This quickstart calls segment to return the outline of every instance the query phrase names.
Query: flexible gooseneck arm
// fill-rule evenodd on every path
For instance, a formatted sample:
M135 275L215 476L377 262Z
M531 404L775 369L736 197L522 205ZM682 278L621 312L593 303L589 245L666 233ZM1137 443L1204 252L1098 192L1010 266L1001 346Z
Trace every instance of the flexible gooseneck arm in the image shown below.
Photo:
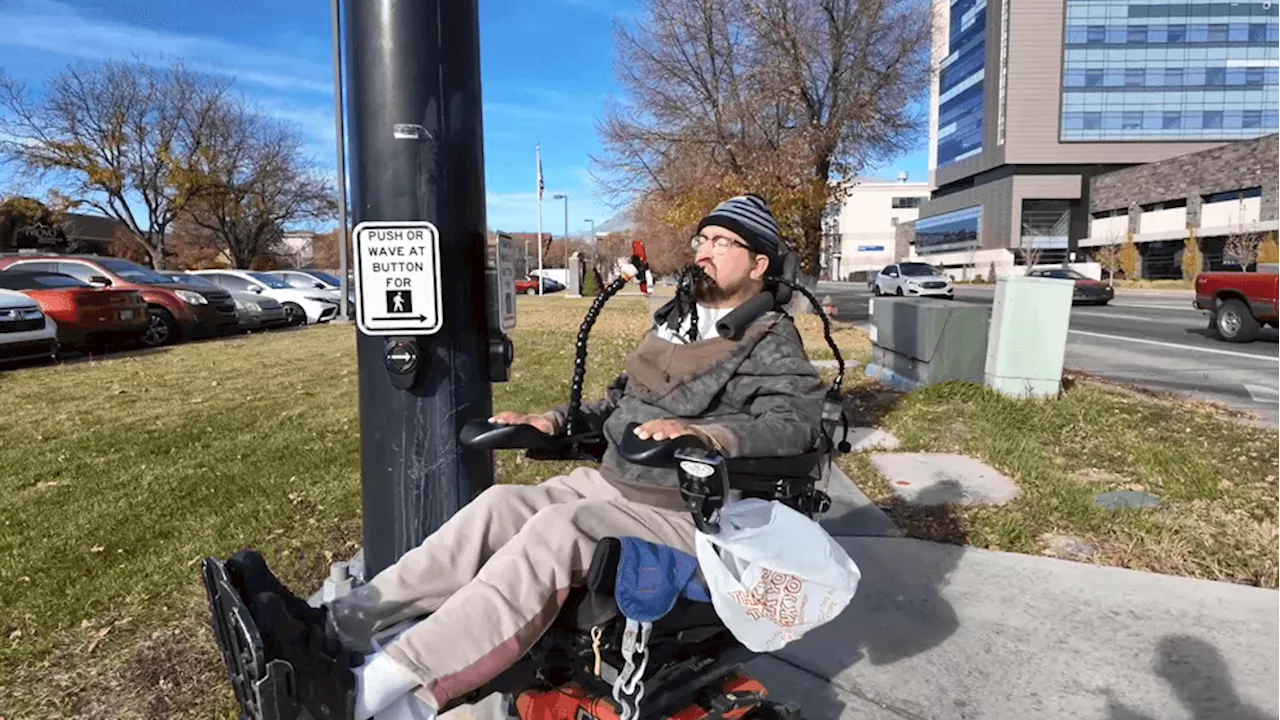
M822 321L824 338L833 353L838 365L838 372L833 385L836 392L840 391L843 381L845 369L844 360L840 351L832 336L830 321L827 315L823 310L819 302L811 292L803 286L788 280L781 278L777 281L788 286L793 290L800 292L809 300Z
M584 431L585 420L582 416L581 408L588 350L588 338L604 304L621 290L633 278L624 273L612 281L593 302L580 326L576 342L574 371L571 383L569 408L567 414L567 434L572 436ZM633 255L631 262L638 270L636 277L643 277L647 270L647 265L637 256Z

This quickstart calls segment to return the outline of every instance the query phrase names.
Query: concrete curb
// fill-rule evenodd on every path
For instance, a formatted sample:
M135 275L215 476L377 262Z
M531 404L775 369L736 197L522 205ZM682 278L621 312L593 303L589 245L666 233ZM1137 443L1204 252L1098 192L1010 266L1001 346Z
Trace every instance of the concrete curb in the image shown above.
M871 378L876 379L892 388L908 392L917 389L918 383L902 376L895 372L877 364L873 363L866 366L865 374Z
M820 518L820 524L832 537L903 537L903 532L883 511L862 492L848 475L833 460L826 490L831 499L831 509Z
M821 359L819 360L812 360L811 363L814 367L820 370L839 370L839 363L834 359ZM858 367L862 364L853 360L845 359L844 366L846 372L850 371Z

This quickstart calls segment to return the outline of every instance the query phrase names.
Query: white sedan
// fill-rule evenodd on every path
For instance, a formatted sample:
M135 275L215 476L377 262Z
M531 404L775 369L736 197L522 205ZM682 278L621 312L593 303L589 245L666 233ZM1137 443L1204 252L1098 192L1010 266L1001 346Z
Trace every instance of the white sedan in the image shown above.
M338 308L338 300L319 290L303 290L291 287L278 277L262 272L230 270L192 270L189 274L201 276L230 291L247 292L275 299L284 307L289 325L298 325L328 322L336 316Z
M45 359L54 357L58 351L57 325L53 318L46 315L32 298L20 292L0 288L0 363L5 363L31 359Z
M873 290L875 295L919 296L942 297L954 300L954 287L950 279L932 266L925 263L913 263L909 262L890 265L879 272L875 279Z

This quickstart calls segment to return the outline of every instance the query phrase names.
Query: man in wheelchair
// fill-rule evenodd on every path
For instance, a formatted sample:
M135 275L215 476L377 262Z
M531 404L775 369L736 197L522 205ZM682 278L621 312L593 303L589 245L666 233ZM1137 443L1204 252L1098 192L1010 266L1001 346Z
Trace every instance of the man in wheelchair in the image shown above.
M696 522L671 463L658 467L627 461L618 450L628 432L643 441L662 441L690 436L725 458L799 456L819 445L825 391L790 317L774 308L762 313L732 337L720 337L716 323L760 294L778 267L782 249L778 227L765 201L753 195L724 201L702 220L692 242L696 255L692 297L683 293L655 313L655 323L626 361L626 372L602 400L582 406L581 418L602 432L606 445L599 468L582 467L534 486L496 485L483 492L422 543L364 585L319 610L310 607L278 582L258 554L247 550L225 561L226 573L249 609L268 658L289 663L296 703L314 719L368 719L411 693L434 713L492 681L528 653L556 621L572 592L584 585L600 544L610 538L634 538L693 555ZM540 414L500 413L489 421L502 426L528 425L551 437L565 432L570 422L567 406ZM414 621L375 654L374 637L407 621Z

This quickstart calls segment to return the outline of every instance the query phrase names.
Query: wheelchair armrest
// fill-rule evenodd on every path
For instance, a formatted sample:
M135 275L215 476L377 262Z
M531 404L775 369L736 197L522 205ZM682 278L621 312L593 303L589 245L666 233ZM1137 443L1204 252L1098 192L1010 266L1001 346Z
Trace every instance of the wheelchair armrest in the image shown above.
M726 460L727 468L731 477L742 476L751 476L770 477L775 479L784 478L800 478L808 476L826 457L825 452L813 451L802 455L778 457L739 457Z
M675 468L676 464L675 454L678 449L688 447L709 450L704 442L694 436L687 435L671 440L658 441L641 439L633 433L638 424L632 423L627 426L618 445L619 455L624 459L635 464L653 467ZM807 476L826 457L823 452L815 450L801 455L777 457L738 457L725 460L730 476L770 476L774 478L797 478Z
M459 440L467 447L484 450L511 449L539 450L553 453L565 444L564 437L547 435L533 426L525 424L513 425L502 425L481 419L470 421L464 425L459 435Z
M658 441L641 439L635 435L634 431L640 424L632 423L627 425L618 444L617 451L622 458L634 464L651 467L674 468L676 464L675 453L678 449L690 447L708 449L705 444L695 436L687 435L669 440Z

